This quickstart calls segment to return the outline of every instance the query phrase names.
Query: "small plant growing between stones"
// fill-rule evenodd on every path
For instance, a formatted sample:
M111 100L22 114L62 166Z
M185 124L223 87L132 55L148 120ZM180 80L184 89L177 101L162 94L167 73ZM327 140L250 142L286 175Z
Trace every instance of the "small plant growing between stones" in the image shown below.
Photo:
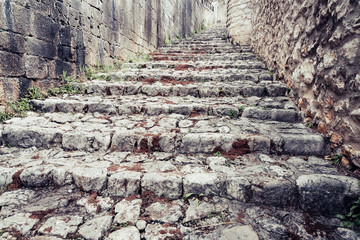
M343 155L341 154L336 154L338 155L333 155L335 156L331 157L332 162L335 164L339 164L341 161L343 157Z
M0 112L0 123L3 123L8 120L12 118L12 114L8 112Z
M185 200L190 200L194 201L194 204L198 206L199 204L200 206L200 201L204 199L205 197L205 195L204 194L189 193L185 194L184 199Z
M230 118L231 119L235 119L237 117L238 113L236 110L232 109L230 109L228 113L228 115Z
M360 196L353 204L350 209L348 213L346 215L338 214L335 216L338 218L342 220L342 221L340 224L341 227L353 228L354 227L360 227ZM358 186L360 186L360 182L359 181Z
M222 155L220 151L216 151L218 152L214 153L214 156L219 157L223 156Z
M238 107L239 112L242 113L245 109L246 108L243 104L242 106Z
M306 124L305 122L305 126L309 128L312 128L313 125L312 122L307 122Z

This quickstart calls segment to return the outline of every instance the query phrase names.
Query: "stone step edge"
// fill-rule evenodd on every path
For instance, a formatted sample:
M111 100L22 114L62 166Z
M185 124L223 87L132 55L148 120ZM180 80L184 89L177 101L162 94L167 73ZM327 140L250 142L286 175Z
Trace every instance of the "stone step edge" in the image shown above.
M191 96L201 98L212 98L229 96L228 97L240 96L247 97L253 96L264 97L275 97L286 96L290 89L285 85L281 83L273 82L266 84L260 83L256 85L252 82L241 84L237 84L219 83L213 86L211 85L203 85L203 83L195 82L187 84L184 82L175 82L172 84L166 85L154 79L153 80L149 79L149 82L143 81L144 82L124 81L99 81L80 84L77 83L73 84L73 87L88 94L92 94L106 96L114 95L119 96L142 94L149 96L164 96L162 97L171 96ZM98 78L106 78L110 75L100 74L99 73Z
M267 120L271 121L295 123L300 122L301 118L298 112L292 109L279 109L275 108L271 109L265 109L243 105L239 106L234 106L229 104L217 106L216 104L208 106L204 106L200 104L192 104L194 105L184 104L186 105L172 103L168 104L164 103L146 103L136 104L136 102L125 104L104 103L86 101L55 99L48 99L46 100L31 100L30 103L33 109L39 112L48 112L52 113L56 112L69 113L94 113L105 114L111 116L121 116L131 114L145 114L151 116L155 116L163 114L178 114L186 116L196 116L201 115L221 117L227 116L233 119L246 118L250 119Z
M294 180L288 180L281 178L274 182L261 185L251 183L248 179L240 175L231 175L223 173L199 173L181 174L174 172L163 173L159 172L144 173L128 170L118 171L115 164L105 170L97 168L61 168L49 165L44 165L26 168L0 168L0 172L6 173L1 186L8 186L11 191L24 187L29 188L37 188L53 186L58 187L73 184L82 191L89 192L96 192L101 195L105 196L125 198L131 196L137 195L141 197L142 193L152 192L159 197L174 200L183 198L188 194L202 194L209 197L218 196L238 201L280 207L298 206L306 212L329 214L333 213L334 209L338 211L345 210L344 201L351 199L356 200L360 195L360 188L357 187L359 182L356 178L338 175L322 174L301 175ZM278 195L270 201L264 197L274 194ZM340 206L331 206L338 203Z
M326 154L329 147L322 136L316 135L279 134L275 137L259 135L237 136L232 134L220 133L180 133L176 130L165 133L142 133L132 130L116 129L106 132L64 132L58 129L50 128L41 128L36 126L31 128L25 128L22 126L6 126L0 133L0 137L2 144L13 147L28 148L33 147L45 149L60 147L67 151L80 150L89 152L102 151L123 151L145 153L157 152L180 153L190 154L195 153L212 153L219 152L233 157L240 156L247 153L254 152L300 155L317 155L322 156Z

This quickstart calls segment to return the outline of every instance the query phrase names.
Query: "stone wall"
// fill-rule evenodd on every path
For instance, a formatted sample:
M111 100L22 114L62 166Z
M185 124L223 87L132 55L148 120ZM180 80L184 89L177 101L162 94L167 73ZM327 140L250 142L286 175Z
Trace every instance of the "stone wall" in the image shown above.
M232 13L231 6L244 4L245 8L229 16L231 22L230 27L239 30L244 29L243 23L239 22L244 16L251 16L251 23L246 30L250 33L251 44L256 53L266 60L269 66L274 69L278 77L287 83L292 90L291 94L302 110L306 121L311 122L318 131L329 137L333 148L342 147L342 151L348 158L352 158L354 163L360 166L360 45L360 2L355 0L307 0L303 1L273 0L253 0L245 6L246 0L229 0L229 14ZM235 42L242 41L242 37L230 32ZM250 14L242 16L242 12L250 12Z
M227 35L231 40L233 44L242 45L250 45L251 25L251 15L252 11L251 4L251 0L228 0L227 19L226 23L227 27Z
M209 12L203 5L206 0L52 0L0 0L0 102L11 101L24 94L29 86L35 85L45 89L58 83L57 79L65 70L69 75L77 72L80 66L100 64L110 65L116 60L123 60L137 52L146 52L153 51L167 39L177 36L184 37L191 34L195 29L199 29L203 23L203 11L207 11L208 21L210 21Z

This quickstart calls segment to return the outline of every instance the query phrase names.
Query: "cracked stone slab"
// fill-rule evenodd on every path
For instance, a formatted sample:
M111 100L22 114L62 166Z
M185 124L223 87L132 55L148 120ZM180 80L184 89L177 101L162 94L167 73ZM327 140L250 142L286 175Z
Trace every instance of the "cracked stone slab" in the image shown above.
M76 232L79 225L83 223L83 217L79 216L60 216L56 217L52 217L50 218L40 227L39 232L46 235L56 236L60 237L65 238L70 234L72 234Z
M113 216L101 216L99 217L95 217L92 219L86 222L81 226L80 227L78 233L83 237L86 239L97 240L102 238L107 232L110 228L113 220Z
M140 234L137 228L133 226L129 226L131 227L126 227L111 233L106 239L109 240L140 240Z
M0 223L0 230L4 230L7 228L13 228L18 231L22 234L26 236L30 234L30 230L35 226L35 224L40 220L35 218L31 218L32 214L30 213L18 213L14 215L1 220Z

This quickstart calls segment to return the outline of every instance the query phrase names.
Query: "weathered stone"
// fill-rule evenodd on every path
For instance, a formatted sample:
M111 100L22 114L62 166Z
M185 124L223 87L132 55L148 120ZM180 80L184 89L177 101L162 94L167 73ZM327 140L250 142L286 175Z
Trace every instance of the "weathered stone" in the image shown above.
M322 155L324 151L325 146L324 139L319 135L292 135L288 134L286 135L282 135L284 143L283 150L284 152L289 154L304 155Z
M1 195L0 196L0 206L17 206L25 204L28 200L33 198L35 195L35 191L28 189L20 189L18 190L6 192Z
M22 234L26 236L28 236L29 235L31 230L34 226L39 220L39 219L29 217L33 214L27 213L18 213L14 215L6 218L1 221L0 222L0 229L3 230L6 228L13 228L18 231Z
M130 227L123 228L114 232L110 234L108 238L105 239L112 240L140 240L140 234L136 227L132 226Z
M228 175L226 181L226 193L229 198L241 201L244 201L248 200L250 193L250 186L251 186L250 182L246 179L240 176L234 176Z
M213 173L193 173L195 174L190 174L185 176L184 179L184 192L185 194L190 193L203 194L209 196L220 196L224 188L224 183L225 183L221 176L217 174Z
M177 174L157 173L147 173L143 175L142 182L141 181L142 190L143 192L147 191L151 191L155 193L157 196L172 199L176 199L181 198L182 194L182 178L181 176Z
M231 228L227 228L222 231L222 234L219 240L259 240L259 238L257 234L253 229L251 226L246 225L244 226L236 226Z
M101 212L105 212L110 210L112 207L114 203L114 201L110 198L109 197L105 198L103 197L97 196L95 200L93 201L90 200L91 196L88 198L83 198L77 201L77 204L81 206L84 206L86 210L89 214L95 215Z
M76 232L79 225L83 223L83 217L77 216L61 216L57 217L52 217L50 218L40 227L39 232L43 234L62 237L63 238L67 238L69 234L72 234Z
M28 187L43 187L48 186L51 184L52 180L52 173L53 167L44 165L46 166L37 166L25 169L20 175L20 178L24 185Z
M187 222L198 219L203 219L201 218L207 217L208 214L217 210L214 204L212 204L205 202L200 202L199 204L191 200L190 205L185 214L185 218L184 218L183 222Z
M145 234L144 235L146 239L160 240L166 238L164 239L168 238L173 239L181 237L181 233L180 232L177 228L173 227L169 227L158 224L148 224L145 230Z
M172 203L161 203L157 202L159 203L155 203L151 204L148 208L146 208L145 214L149 216L153 221L158 221L166 223L168 222L170 223L174 223L178 221L181 217L183 217L181 206L177 205L173 205Z
M85 224L80 227L78 233L82 236L87 239L96 240L101 239L111 227L113 217L111 216L103 216L99 217L96 217L86 222L85 223Z
M101 169L101 170L94 168L86 168L82 167L84 168L78 168L72 169L72 173L74 181L77 187L81 188L85 191L100 191L104 188L107 178L107 173L105 170Z
M137 172L126 171L122 172L119 172L114 174L109 177L107 190L109 195L114 196L125 197L136 194L139 192L140 187L140 183L141 173Z
M300 195L300 205L303 210L308 211L320 213L324 213L328 214L337 213L344 211L347 206L348 199L357 199L360 195L360 190L358 186L358 180L352 177L322 174L315 174L313 175L304 175L299 177L296 181L297 188Z
M116 205L115 208L115 213L117 213L114 220L117 223L124 223L131 222L136 223L140 215L140 210L142 201L139 199L137 199L132 201L123 200Z
M142 220L138 220L140 221L137 221L136 226L139 231L145 230L145 229L147 225L146 221Z

